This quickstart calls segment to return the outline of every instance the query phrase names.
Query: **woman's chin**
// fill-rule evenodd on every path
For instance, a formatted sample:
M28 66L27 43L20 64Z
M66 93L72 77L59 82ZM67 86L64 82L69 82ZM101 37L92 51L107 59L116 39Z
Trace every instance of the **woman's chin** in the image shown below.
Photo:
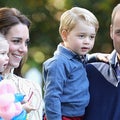
M11 68L18 68L20 63L12 63L11 65L10 63Z

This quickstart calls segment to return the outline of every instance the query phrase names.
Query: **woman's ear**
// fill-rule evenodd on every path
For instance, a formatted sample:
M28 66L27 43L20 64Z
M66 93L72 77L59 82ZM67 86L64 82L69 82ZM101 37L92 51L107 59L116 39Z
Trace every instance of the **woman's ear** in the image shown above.
M61 35L63 41L66 41L67 39L67 34L68 34L66 30L62 30Z

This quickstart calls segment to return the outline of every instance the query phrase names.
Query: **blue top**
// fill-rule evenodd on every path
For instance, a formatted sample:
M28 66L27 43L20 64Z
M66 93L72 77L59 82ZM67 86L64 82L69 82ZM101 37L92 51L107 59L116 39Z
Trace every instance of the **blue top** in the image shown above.
M86 110L85 117L85 119L83 120L120 120L120 84L118 78L117 80L116 67L116 51L113 51L110 57L109 63L98 62L89 64L86 67L86 68L88 75L90 87L90 101L88 106Z
M0 75L0 82L3 78L2 75Z
M61 120L62 115L72 117L80 116L84 115L85 109L85 108L88 104L89 100L89 96L88 87L89 85L86 73L86 71L80 59L80 57L71 51L67 49L60 44L57 49L53 57L44 62L43 66L44 84L45 84L44 88L45 94L44 92L45 109L45 113L47 117L48 120Z

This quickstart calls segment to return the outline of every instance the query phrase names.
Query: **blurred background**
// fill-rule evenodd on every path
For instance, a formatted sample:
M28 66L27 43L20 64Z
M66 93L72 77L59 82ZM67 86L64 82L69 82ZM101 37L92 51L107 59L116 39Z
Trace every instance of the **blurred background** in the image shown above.
M96 52L100 52L107 53L111 52L113 48L112 45L112 41L109 36L109 30L111 14L112 10L115 5L119 3L119 0L4 0L0 0L0 7L6 7L4 6L10 7L14 7L18 9L29 18L32 22L32 26L30 32L30 36L31 42L29 46L28 60L27 61L23 68L22 72L24 75L32 68L37 68L37 72L41 72L42 70L42 63L47 59L51 57L57 46L57 45L61 40L58 30L59 28L59 19L61 14L68 9L69 9L74 6L78 6L83 7L89 10L94 13L97 18L98 18L100 25L99 31L98 31L94 48L91 52L91 53Z

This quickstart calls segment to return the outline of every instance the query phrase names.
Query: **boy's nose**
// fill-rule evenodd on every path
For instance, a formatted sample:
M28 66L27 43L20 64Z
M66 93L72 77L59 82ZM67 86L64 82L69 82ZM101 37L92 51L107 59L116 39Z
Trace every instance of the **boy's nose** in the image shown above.
M89 43L90 41L89 37L86 37L84 41L84 43Z

